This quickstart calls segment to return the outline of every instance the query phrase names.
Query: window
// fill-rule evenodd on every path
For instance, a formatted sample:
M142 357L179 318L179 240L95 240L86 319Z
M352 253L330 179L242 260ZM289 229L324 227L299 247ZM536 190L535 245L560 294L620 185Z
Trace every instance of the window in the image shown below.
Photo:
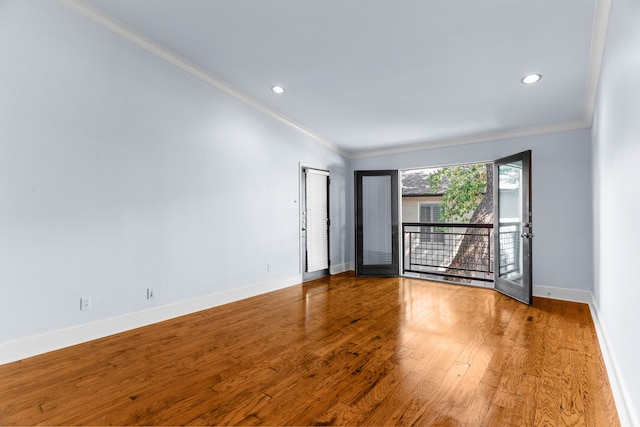
M419 222L433 223L440 222L440 203L420 203L419 208Z
M419 222L424 223L440 223L440 203L419 203ZM444 243L444 234L435 227L422 227L421 232L421 239L425 242L429 242Z

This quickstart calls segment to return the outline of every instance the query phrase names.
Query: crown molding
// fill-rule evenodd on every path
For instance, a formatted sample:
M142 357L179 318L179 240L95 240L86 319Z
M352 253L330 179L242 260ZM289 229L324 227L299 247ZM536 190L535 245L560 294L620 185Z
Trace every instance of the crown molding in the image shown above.
M63 5L140 47L152 54L181 69L211 86L260 112L321 144L327 148L345 157L349 155L347 151L290 118L235 87L214 74L183 57L174 51L166 47L95 7L82 0L57 0Z
M585 93L585 105L584 109L585 119L591 127L594 115L601 70L604 57L610 16L612 4L612 0L595 0L595 6L593 28L588 69L587 74L587 85Z
M469 135L447 139L443 139L393 146L370 150L354 152L348 157L351 159L356 159L386 155L401 154L418 151L432 149L500 140L511 138L532 136L574 130L581 129L590 127L590 123L584 120L578 120L569 122L525 128L479 134Z

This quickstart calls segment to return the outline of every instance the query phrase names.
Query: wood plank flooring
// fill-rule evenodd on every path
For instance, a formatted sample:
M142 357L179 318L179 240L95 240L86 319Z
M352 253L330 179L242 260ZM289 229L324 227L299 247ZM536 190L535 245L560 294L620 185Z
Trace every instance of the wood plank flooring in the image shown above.
M395 425L456 426L619 426L608 379L587 305L538 298L528 307L491 290L400 278L358 278L345 274L293 287L43 355L0 366L0 425Z

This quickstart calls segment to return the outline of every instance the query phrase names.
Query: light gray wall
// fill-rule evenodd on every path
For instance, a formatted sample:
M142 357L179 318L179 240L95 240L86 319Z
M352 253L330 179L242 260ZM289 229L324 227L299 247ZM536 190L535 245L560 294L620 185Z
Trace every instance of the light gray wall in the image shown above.
M615 363L634 425L640 426L640 365L637 358L640 353L640 319L638 305L640 301L640 278L639 274L640 256L637 234L640 209L640 1L616 1L612 6L605 56L599 87L598 99L593 129L594 172L594 198L595 216L594 227L595 297L600 319L614 363Z
M535 237L533 241L533 283L537 285L578 290L591 291L593 285L592 252L592 238L591 153L590 132L587 129L511 139L453 147L427 150L416 152L358 159L350 162L352 176L354 170L381 169L398 169L441 166L452 164L492 161L501 157L527 150L532 150L532 190L533 220ZM347 202L352 210L353 202L353 179L351 179ZM351 233L350 250L354 260L353 232ZM349 219L351 228L354 221L352 215Z
M345 159L185 73L53 1L0 1L0 118L0 343L67 327L71 327L236 288L299 276L299 211L295 201L299 195L299 163L325 168L332 172L331 212L333 265L345 263ZM92 296L93 309L79 311L80 296ZM155 300L146 301L146 287L155 288ZM267 263L273 264L273 271L267 272Z

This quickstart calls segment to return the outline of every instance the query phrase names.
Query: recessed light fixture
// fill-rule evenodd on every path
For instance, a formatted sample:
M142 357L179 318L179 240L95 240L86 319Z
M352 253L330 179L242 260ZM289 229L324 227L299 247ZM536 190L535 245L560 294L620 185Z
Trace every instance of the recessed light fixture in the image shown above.
M281 86L277 85L275 85L271 87L271 89L274 93L278 94L282 94L285 92L285 88Z
M523 84L528 85L533 84L539 81L542 77L540 74L530 74L532 75L528 75L522 78L521 81Z

